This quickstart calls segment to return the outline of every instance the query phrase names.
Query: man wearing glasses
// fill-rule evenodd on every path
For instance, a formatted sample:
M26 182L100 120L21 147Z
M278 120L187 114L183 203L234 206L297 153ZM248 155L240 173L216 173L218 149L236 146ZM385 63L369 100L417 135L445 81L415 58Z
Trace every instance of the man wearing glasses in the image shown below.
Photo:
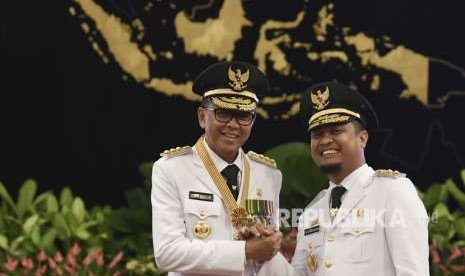
M157 265L162 270L170 271L169 275L274 275L287 275L292 273L292 269L279 252L282 236L278 229L279 197L282 177L273 160L253 152L244 153L242 147L249 137L255 120L258 95L265 93L270 89L267 79L254 65L242 62L222 62L211 65L198 75L193 84L193 91L203 97L197 112L199 124L205 133L198 140L194 146L179 147L164 152L159 160L154 163L152 178L152 201L154 248Z

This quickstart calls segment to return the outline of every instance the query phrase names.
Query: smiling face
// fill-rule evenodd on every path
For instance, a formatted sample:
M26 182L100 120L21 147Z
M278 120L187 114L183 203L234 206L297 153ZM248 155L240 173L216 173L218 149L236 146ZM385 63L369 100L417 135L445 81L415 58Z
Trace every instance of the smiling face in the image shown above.
M336 184L341 182L345 177L365 163L364 149L368 140L368 134L366 130L362 130L360 125L354 121L345 124L337 125L327 125L315 128L311 132L311 153L314 161L328 176Z
M198 118L200 126L205 130L205 135L208 146L219 156L227 162L234 162L239 150L249 137L254 123L253 121L249 126L239 125L236 118L234 116L228 123L222 123L216 120L214 110L198 107Z

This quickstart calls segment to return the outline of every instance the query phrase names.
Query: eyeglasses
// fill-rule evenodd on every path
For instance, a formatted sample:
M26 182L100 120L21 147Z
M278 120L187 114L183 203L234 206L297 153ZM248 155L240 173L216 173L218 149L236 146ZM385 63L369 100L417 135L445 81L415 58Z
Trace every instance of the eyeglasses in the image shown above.
M228 123L233 119L231 118L235 117L238 124L242 126L247 126L251 125L255 118L256 117L255 112L239 112L223 109L212 108L208 108L204 107L204 109L214 111L215 117L216 120L221 123Z

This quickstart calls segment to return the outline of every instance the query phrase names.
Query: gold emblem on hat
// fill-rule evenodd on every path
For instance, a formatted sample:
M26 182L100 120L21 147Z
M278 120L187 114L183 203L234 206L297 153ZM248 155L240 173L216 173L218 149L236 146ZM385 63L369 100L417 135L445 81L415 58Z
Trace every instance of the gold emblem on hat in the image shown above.
M243 74L241 70L242 69L238 69L232 70L231 66L230 68L229 66L228 75L230 81L232 81L228 83L232 88L232 89L236 91L240 91L244 90L247 86L247 80L248 82L250 75L250 71L247 69Z
M311 252L307 259L307 264L311 271L315 273L318 268L318 264L316 256L312 253Z
M323 109L329 104L329 100L330 92L328 87L326 87L326 88L322 93L320 90L314 91L311 92L311 100L313 104L313 108L319 111Z
M204 239L208 237L209 236L211 232L211 228L209 224L204 220L200 220L195 223L193 228L193 232L196 237L200 239Z

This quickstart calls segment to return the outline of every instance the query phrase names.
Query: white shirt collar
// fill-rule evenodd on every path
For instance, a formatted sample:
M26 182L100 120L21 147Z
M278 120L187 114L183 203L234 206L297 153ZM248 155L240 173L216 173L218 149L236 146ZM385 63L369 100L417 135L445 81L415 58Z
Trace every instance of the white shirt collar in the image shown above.
M348 191L351 189L359 177L360 176L364 173L365 170L369 168L369 167L366 163L364 164L345 177L339 185L342 185ZM330 192L336 185L336 184L330 181L330 185L329 190Z
M212 160L216 167L219 171L220 172L228 166L228 165L235 164L239 169L242 173L243 165L242 154L244 154L241 148L240 147L239 152L236 158L233 163L229 163L227 162L219 156L211 149L206 141L204 137L203 142Z

